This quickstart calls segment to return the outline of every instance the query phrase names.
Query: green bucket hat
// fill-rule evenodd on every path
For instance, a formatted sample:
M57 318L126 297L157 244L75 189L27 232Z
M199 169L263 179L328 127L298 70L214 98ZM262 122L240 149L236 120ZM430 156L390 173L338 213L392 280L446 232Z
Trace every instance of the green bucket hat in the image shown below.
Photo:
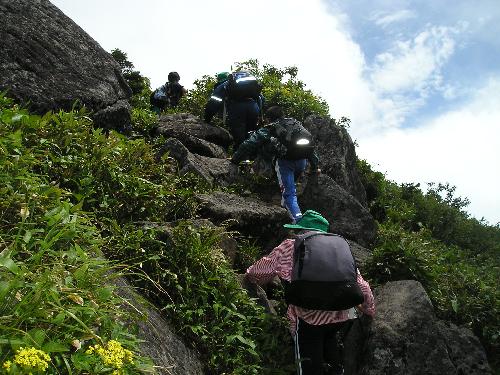
M219 72L218 74L217 72L216 79L217 77L217 82L220 82L227 79L229 75L229 72Z
M329 222L319 213L315 211L311 210L307 210L303 215L301 219L295 224L285 224L284 227L292 229L296 229L315 230L324 232L328 232L329 226Z

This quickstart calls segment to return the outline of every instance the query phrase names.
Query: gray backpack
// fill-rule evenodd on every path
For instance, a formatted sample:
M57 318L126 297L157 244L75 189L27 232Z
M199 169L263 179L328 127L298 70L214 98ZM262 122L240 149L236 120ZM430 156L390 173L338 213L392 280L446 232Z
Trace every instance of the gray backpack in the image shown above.
M335 234L312 231L301 235L295 240L291 281L285 284L285 298L287 303L308 309L334 311L345 310L363 303L364 296L357 282L357 268L348 243L343 237Z

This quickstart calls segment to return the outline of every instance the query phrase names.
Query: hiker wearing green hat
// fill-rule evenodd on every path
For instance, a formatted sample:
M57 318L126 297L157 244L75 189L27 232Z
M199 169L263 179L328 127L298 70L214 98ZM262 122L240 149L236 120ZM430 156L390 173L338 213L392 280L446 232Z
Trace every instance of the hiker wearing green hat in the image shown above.
M288 304L287 314L290 324L290 330L294 340L294 348L298 373L303 375L332 374L339 375L344 374L343 365L342 340L359 312L369 317L373 316L375 312L374 298L369 285L363 278L357 269L348 242L342 237L328 232L330 223L318 212L308 209L297 223L283 226L297 232L293 238L287 238L265 256L248 268L245 276L248 281L261 285L268 283L278 276L285 286L285 298Z

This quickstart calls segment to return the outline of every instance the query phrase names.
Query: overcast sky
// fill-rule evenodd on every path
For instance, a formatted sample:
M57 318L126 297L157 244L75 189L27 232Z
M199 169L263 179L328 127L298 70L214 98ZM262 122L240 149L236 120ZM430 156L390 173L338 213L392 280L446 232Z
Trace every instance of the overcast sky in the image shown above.
M358 143L357 154L395 182L448 182L457 187L457 194L471 201L468 211L479 220L483 217L492 224L500 222L500 75L500 10L498 0L419 1L415 0L266 0L242 1L226 0L142 0L50 0L108 50L120 47L140 72L151 79L153 88L165 83L169 71L178 71L185 86L189 88L194 80L204 75L229 70L234 62L255 58L278 67L293 65L299 67L299 76L309 88L327 100L332 118L349 117L352 121L349 134Z

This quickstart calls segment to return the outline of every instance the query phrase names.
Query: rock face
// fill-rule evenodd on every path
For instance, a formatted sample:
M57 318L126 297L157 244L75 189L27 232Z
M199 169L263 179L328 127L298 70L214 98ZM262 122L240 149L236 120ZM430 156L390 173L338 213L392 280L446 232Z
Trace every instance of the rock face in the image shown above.
M363 206L367 207L367 202L365 189L361 181L356 165L356 156L354 144L346 129L338 125L334 119L317 116L309 116L304 122L304 126L311 132L317 145L317 153L320 159L320 165L323 174L330 176L343 188L358 200Z
M226 159L212 158L191 153L183 144L181 141L175 138L168 138L164 145L162 152L168 151L170 155L179 163L180 174L192 173L200 177L211 185L220 185L224 186L230 183L237 172L237 168Z
M171 328L168 322L164 319L156 308L138 294L134 290L125 279L119 277L116 281L118 294L128 302L124 306L125 309L130 309L133 314L139 313L144 319L139 321L138 325L139 329L139 338L143 340L141 344L141 354L152 359L157 369L157 374L172 375L183 375L187 374L200 375L204 375L203 366L198 357L197 353L187 347Z
M160 117L156 132L157 135L162 135L166 137L184 138L188 135L198 138L222 147L227 148L232 142L232 137L226 130L220 127L207 124L202 121L196 116L186 113L178 113L180 114L164 115ZM190 152L196 152L196 150L190 148ZM188 149L188 144L184 144Z
M250 236L258 238L260 243L265 249L269 249L278 244L285 238L286 232L282 225L290 221L286 210L278 206L268 205L256 198L244 197L234 194L223 192L215 192L211 194L201 194L197 197L201 204L200 209L200 214L218 224L224 221L230 220L230 227Z
M96 125L107 128L123 128L130 123L129 105L126 100L131 95L131 91L121 76L119 66L110 54L105 51L83 30L47 0L0 0L0 78L0 90L8 90L8 95L20 102L27 103L32 111L42 114L51 110L70 110L76 100L94 112Z
M492 374L483 349L477 338L469 330L439 321L435 316L432 305L421 284L416 281L399 281L388 283L374 290L377 309L377 314L371 326L362 368L359 374L368 375L384 375L388 374L401 375L439 375L443 374L458 375Z
M321 213L330 223L330 231L342 235L348 239L355 240L364 246L368 246L373 242L376 232L376 227L374 219L366 208L361 205L358 201L331 178L325 175L309 178L302 194L299 199L302 209L312 209Z

